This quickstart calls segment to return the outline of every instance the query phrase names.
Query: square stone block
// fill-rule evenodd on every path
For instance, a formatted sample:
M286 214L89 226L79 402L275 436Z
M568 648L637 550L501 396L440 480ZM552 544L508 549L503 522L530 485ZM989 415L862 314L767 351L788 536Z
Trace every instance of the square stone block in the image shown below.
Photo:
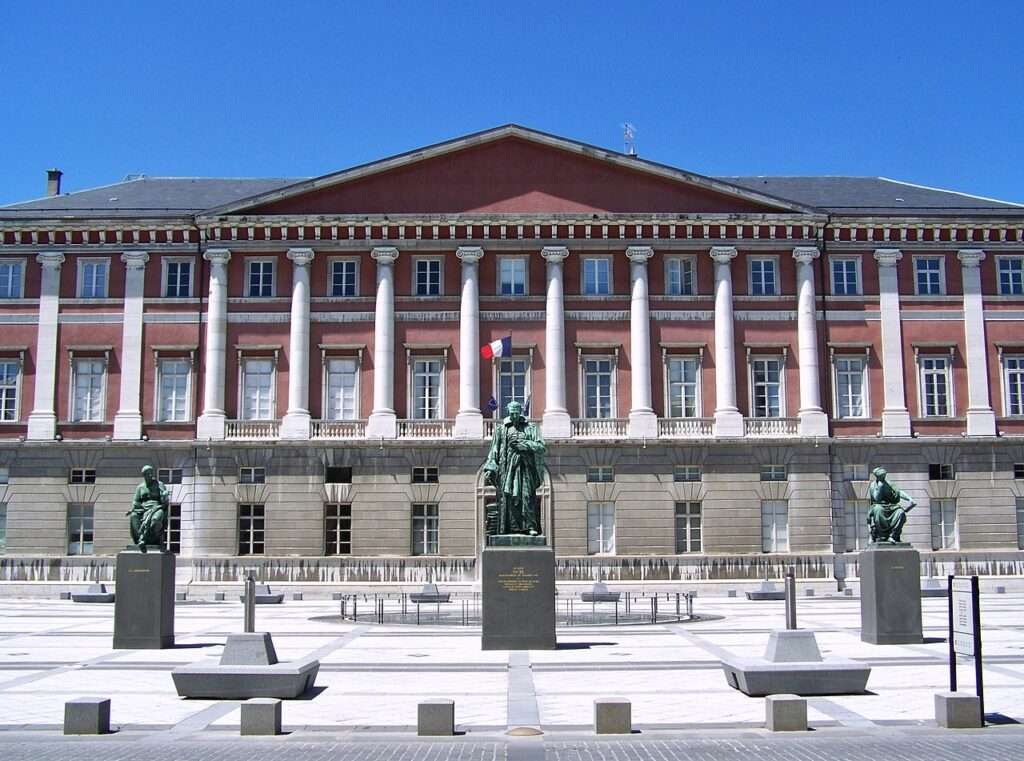
M214 596L214 600L217 601L225 601L227 595L223 592L215 592Z
M151 550L144 553L137 551L123 551L118 554L116 566L116 590L113 649L161 649L174 647L175 576L176 558L172 553L158 550Z
M454 720L455 704L453 700L443 699L433 699L418 703L417 711L417 735L422 736L453 736L455 724Z
M767 696L765 700L766 718L766 726L769 731L807 731L807 703L805 699L795 695L780 694Z
M483 550L481 562L482 592L482 650L520 650L541 649L552 650L557 647L555 620L555 562L552 547L487 547Z
M65 702L64 726L63 731L65 735L92 735L110 733L110 699L94 697L83 697Z
M861 596L861 640L873 644L918 644L923 642L921 604L920 554L907 544L872 544L858 556Z
M276 735L281 734L282 700L274 698L251 698L241 704L240 735Z
M596 734L628 734L632 733L631 714L631 704L629 700L622 698L599 698L594 701L594 730Z
M978 728L982 726L980 700L977 696L962 692L945 692L934 694L936 724L945 728Z
M302 601L304 596L302 592L296 592L298 593L293 593L292 597L293 601Z

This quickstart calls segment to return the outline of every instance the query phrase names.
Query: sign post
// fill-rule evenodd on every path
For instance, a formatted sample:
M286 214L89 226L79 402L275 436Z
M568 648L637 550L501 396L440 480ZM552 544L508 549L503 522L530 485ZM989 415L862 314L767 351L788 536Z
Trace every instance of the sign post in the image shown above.
M978 697L982 723L984 726L984 710L979 582L977 576L965 577L956 577L951 574L948 578L948 630L950 687L951 692L957 692L957 656L974 658L976 693Z

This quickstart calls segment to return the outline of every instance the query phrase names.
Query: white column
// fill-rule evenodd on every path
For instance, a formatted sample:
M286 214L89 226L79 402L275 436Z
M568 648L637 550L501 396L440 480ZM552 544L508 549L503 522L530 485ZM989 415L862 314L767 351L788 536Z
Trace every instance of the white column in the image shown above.
M28 418L27 435L28 440L53 440L56 434L55 393L59 305L60 269L65 259L63 252L52 251L39 253L36 258L42 269L41 286L37 334L37 347L35 359L34 406Z
M290 248L286 254L293 263L293 280L290 327L288 408L281 424L280 435L282 439L309 440L311 433L311 418L308 405L310 320L310 276L309 267L315 255L312 248Z
M375 312L373 409L367 423L366 432L367 437L393 439L397 437L397 420L394 408L394 360L395 356L394 331L395 320L394 297L394 264L400 252L395 247L375 247L371 252L371 257L377 262L377 287Z
M224 400L225 382L227 327L227 287L228 273L227 266L232 253L227 249L208 249L203 258L210 263L209 290L207 317L206 344L204 363L204 409L197 421L197 440L221 440L225 439L226 417Z
M732 291L731 262L738 254L734 246L715 246L709 251L714 263L715 293L715 354L716 406L714 416L714 436L719 437L738 437L744 435L744 422L736 402L736 378Z
M801 436L820 437L828 436L828 420L821 404L819 356L816 326L816 299L814 277L814 261L821 254L816 247L796 247L792 253L797 263L798 330L799 388L800 397L799 420L799 432Z
M479 313L479 260L485 255L482 247L460 246L455 253L461 261L460 350L459 361L459 409L455 418L454 432L455 438L479 439L483 437L483 418L479 404L480 368Z
M987 350L985 331L983 298L981 288L980 263L985 259L985 252L975 249L958 251L958 258L961 262L964 295L963 300L966 358L968 379L967 436L996 436L995 415L990 403Z
M571 421L566 405L566 391L564 313L563 263L569 254L568 248L563 246L545 246L541 253L547 264L545 340L545 407L542 420L542 432L544 437L550 439L571 437L572 430Z
M882 347L882 363L884 390L884 405L882 413L882 435L898 437L911 435L910 415L906 406L904 376L903 349L900 314L900 300L898 288L897 264L902 258L902 253L897 249L878 249L873 254L879 265L880 314Z
M648 262L654 253L653 248L646 246L631 246L626 249L626 255L630 262L631 283L630 339L631 389L631 404L628 433L631 438L658 438L658 422L652 404L652 378L650 336Z
M142 418L140 396L143 341L143 317L145 268L150 256L144 251L125 251L120 260L126 265L126 273L121 354L121 380L119 409L114 418L113 438L117 440L139 440L142 435Z

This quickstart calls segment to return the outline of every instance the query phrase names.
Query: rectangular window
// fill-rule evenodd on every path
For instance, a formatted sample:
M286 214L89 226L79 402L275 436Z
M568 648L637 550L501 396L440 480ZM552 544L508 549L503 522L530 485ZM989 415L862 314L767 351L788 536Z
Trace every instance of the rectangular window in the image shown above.
M18 396L21 365L20 361L8 359L0 359L0 422L15 422L18 418Z
M834 360L835 364L837 414L839 418L862 418L868 416L865 401L865 378L867 362L865 357L848 357L836 356Z
M593 358L584 360L583 364L584 376L584 417L593 419L598 418L613 418L613 376L614 364L611 358Z
M1024 498L1017 497L1016 500L1016 514L1017 536L1018 549L1024 549Z
M702 478L701 468L698 466L691 466L675 466L673 473L673 480L676 482L699 482Z
M329 420L354 420L358 418L357 384L359 368L359 360L352 358L336 358L327 360L326 372L327 376L326 401L325 410Z
M165 260L165 298L189 298L191 294L192 274L192 261L178 260Z
M591 466L587 468L587 474L586 481L592 483L609 483L614 481L614 470L612 466Z
M351 555L351 505L345 504L325 504L324 523L325 547L324 554L328 556L339 555Z
M357 297L357 261L353 259L339 259L331 262L331 284L330 295L334 297Z
M528 397L527 377L529 360L525 358L500 358L496 363L497 373L497 389L498 415L506 414L508 404L514 401L519 402L525 409Z
M689 257L671 257L666 260L666 295L690 296L695 294L694 258Z
M850 552L859 551L865 549L870 541L869 528L866 521L869 507L867 500L846 500L844 507L845 529L845 551Z
M609 295L611 291L611 260L606 257L584 257L582 261L583 269L583 295Z
M1024 257L1002 257L997 259L998 263L999 285L999 295L1024 295Z
M270 420L274 418L274 361L269 358L251 358L242 360L242 420Z
M71 468L69 475L69 484L92 484L96 483L96 470L91 468Z
M417 466L412 468L412 483L438 483L439 477L439 468L435 466Z
M159 468L157 472L158 476L158 480L167 485L179 485L182 483L183 475L183 468Z
M247 260L247 296L251 298L268 298L274 296L274 260Z
M325 484L348 484L352 483L352 468L348 466L327 466L325 469Z
M789 552L788 531L788 502L784 500L763 500L762 505L762 551L767 552Z
M945 549L955 549L957 545L957 529L956 500L949 498L930 500L930 507L932 534L932 546L934 550Z
M93 527L94 507L90 504L68 504L67 511L68 555L88 555L93 554Z
M669 418L691 418L699 416L698 405L698 385L700 361L696 356L686 358L668 358L668 369Z
M845 464L843 467L843 475L844 481L865 481L869 480L868 468L866 464Z
M1013 465L1014 479L1019 480L1024 479L1024 463L1016 463Z
M940 463L929 464L929 480L954 480L955 476L954 468L952 464Z
M527 259L522 257L502 256L498 258L499 294L504 296L527 295Z
M414 293L418 296L441 296L441 261L437 259L415 259L415 285Z
M756 296L773 296L778 294L778 289L776 267L776 260L772 258L750 258L750 294Z
M1005 411L1008 416L1024 416L1024 356L1004 356L1004 383L1006 396Z
M169 504L169 513L165 530L165 546L168 551L175 554L180 554L181 550L181 504Z
M412 547L413 555L434 555L439 554L439 513L437 504L412 504Z
M677 554L688 553L698 553L702 551L702 522L701 503L696 501L675 503L675 550Z
M239 504L238 528L239 542L238 555L262 555L265 551L265 506L261 504Z
M239 484L264 484L266 480L265 468L261 467L241 467L239 470Z
M859 295L860 291L859 264L859 258L838 258L831 259L832 291L833 295Z
M950 416L950 360L948 356L920 357L921 385L923 399L922 412L924 417Z
M750 360L753 385L753 417L760 418L773 418L781 416L781 391L783 362L781 358L755 358Z
M22 297L23 268L23 263L20 260L16 261L10 261L0 262L0 299L16 299Z
M781 465L770 464L760 466L760 481L787 481L787 470L785 465Z
M75 358L72 362L73 387L71 417L71 422L102 422L104 414L104 398L106 362L103 358Z
M944 284L943 259L939 257L914 257L915 281L917 295L940 295L944 293Z
M79 278L78 297L83 298L107 298L107 290L109 263L106 259L100 260L80 259L78 272Z
M158 421L163 422L184 422L189 420L189 390L191 370L191 361L187 358L161 358L158 362Z
M414 359L412 367L413 419L439 419L443 417L441 398L442 394L443 368L442 360L436 359Z
M613 554L615 550L615 517L614 502L595 502L587 505L588 554Z
M7 507L6 503L0 503L0 553L4 553L6 549L7 513Z

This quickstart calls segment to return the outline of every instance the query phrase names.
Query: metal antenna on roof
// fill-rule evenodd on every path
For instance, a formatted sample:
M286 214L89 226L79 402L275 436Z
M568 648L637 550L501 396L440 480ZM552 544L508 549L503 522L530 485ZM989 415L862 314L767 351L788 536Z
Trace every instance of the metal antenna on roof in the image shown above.
M622 125L624 140L624 153L630 156L636 156L637 154L635 142L636 127L631 123L627 122Z

